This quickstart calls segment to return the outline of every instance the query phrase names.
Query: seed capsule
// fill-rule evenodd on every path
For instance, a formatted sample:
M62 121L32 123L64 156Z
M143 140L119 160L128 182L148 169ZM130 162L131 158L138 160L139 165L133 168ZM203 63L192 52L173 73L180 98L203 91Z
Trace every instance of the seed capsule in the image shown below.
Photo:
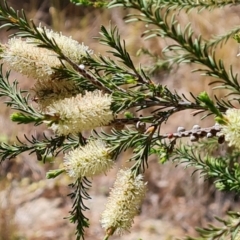
M197 142L199 138L197 136L193 135L190 136L190 141L193 142Z
M208 133L207 133L206 137L208 138L212 138L213 136L214 135L210 132Z
M201 128L199 125L194 125L192 129L195 130L197 130Z
M225 142L225 136L224 135L220 135L218 139L218 143L221 144Z
M117 131L121 131L124 127L124 124L121 122L115 122L113 126Z
M185 128L180 126L180 127L177 128L177 132L184 132L185 130Z
M137 125L135 126L137 131L140 133L144 133L146 130L146 123L144 122L139 121L135 124Z

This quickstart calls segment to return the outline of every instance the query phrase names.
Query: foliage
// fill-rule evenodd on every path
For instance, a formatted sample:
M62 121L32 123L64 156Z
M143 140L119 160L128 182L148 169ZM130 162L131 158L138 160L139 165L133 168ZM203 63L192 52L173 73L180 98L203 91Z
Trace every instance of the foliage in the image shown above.
M107 5L107 1L103 0L104 1L99 0L101 1L85 0L71 0L71 2L77 5L83 5L88 6L99 7L97 8L101 7L105 7Z
M189 23L183 28L178 21L178 13L186 14L195 9L199 15L203 11L213 11L217 8L239 5L240 1L199 1L131 0L93 1L80 1L72 0L74 4L108 8L121 7L133 10L125 17L126 22L141 22L149 26L141 35L147 40L154 38L165 38L173 40L163 51L161 56L154 55L147 49L141 49L142 53L154 60L153 66L136 66L118 30L117 26L101 27L99 42L108 47L108 55L98 55L92 54L88 51L81 53L81 61L77 63L72 54L65 51L65 46L60 47L62 36L51 33L45 28L36 26L34 22L27 19L24 11L18 12L9 6L6 0L0 4L0 27L9 30L14 30L10 37L21 38L21 40L43 51L51 51L51 56L55 56L58 64L52 68L53 74L49 75L50 81L66 81L65 84L77 84L73 92L71 88L63 98L69 102L69 106L65 106L61 94L57 94L46 84L43 98L48 98L54 102L42 107L38 98L34 106L31 105L29 89L23 90L18 88L18 81L9 82L10 72L4 73L2 66L0 70L0 96L4 98L5 104L15 112L11 115L11 121L21 124L45 125L51 129L52 137L43 134L42 139L38 139L33 136L26 136L24 141L17 136L18 143L0 143L0 162L14 158L24 152L35 153L38 161L45 161L49 155L55 157L60 153L70 153L72 149L81 148L81 157L87 161L89 157L98 159L94 151L84 155L88 142L99 139L105 144L100 147L102 159L111 157L114 162L122 152L130 149L133 153L130 159L132 175L128 179L137 179L141 183L142 176L147 169L149 156L156 155L161 163L168 161L172 158L174 162L192 166L206 178L213 178L216 188L221 191L229 191L240 192L239 141L240 137L238 124L240 117L238 110L240 89L238 74L234 72L232 65L229 69L225 62L217 57L217 49L225 44L232 37L239 41L239 27L235 28L224 34L204 41L201 35L197 36ZM228 94L222 99L212 97L205 91L196 96L191 92L187 95L174 91L153 79L157 69L170 71L175 65L194 63L200 66L193 71L215 79L209 84L214 84L216 88L229 90ZM89 209L85 204L90 197L88 191L91 185L89 180L84 176L74 180L70 187L73 192L69 195L73 202L69 218L70 222L76 223L76 239L84 239L84 230L89 227L89 223L83 212ZM161 134L162 126L176 113L189 109L194 110L194 116L204 112L203 118L209 117L215 121L216 125L205 128L196 125L189 131L180 126L177 131L169 134ZM217 219L223 223L223 227L215 227L211 225L207 228L197 230L203 239L236 239L239 233L239 213L229 213L230 220ZM79 160L73 158L69 160L64 159L64 168L48 171L47 178L53 178L70 171L76 171L80 167ZM83 132L58 135L59 127L71 129L68 124L73 128L85 117L89 123L87 130L93 130L90 135ZM102 112L97 126L110 128L110 132L104 128L100 130L90 126L92 119L88 119L88 108L92 104L91 114L95 113L94 107ZM87 104L83 106L76 96L83 100L89 93L94 95L97 91L101 91L98 102ZM11 41L7 45L0 44L0 54L3 64L7 64L6 59L13 56L9 55ZM227 154L223 156L216 154L218 146L224 142L224 138L230 142L232 148L227 148ZM114 225L106 229L106 240L119 228L124 230L123 226ZM184 143L178 144L181 138L187 138L196 144L188 145ZM69 45L79 46L70 39ZM203 145L205 151L208 146L208 154L203 154ZM57 105L62 106L61 110L56 111ZM36 80L40 85L45 81ZM107 114L112 116L105 120ZM110 108L107 106L111 98ZM208 140L198 141L203 138ZM12 62L17 61L15 57ZM133 182L137 186L138 182Z
M197 230L199 233L201 237L197 238L187 237L186 240L192 240L211 239L217 239L221 240L228 239L239 239L239 213L237 212L230 212L228 213L229 217L227 220L223 220L218 218L216 219L220 222L223 223L224 227L222 227L222 228L211 225L210 225L206 228L200 229L202 228L198 228Z

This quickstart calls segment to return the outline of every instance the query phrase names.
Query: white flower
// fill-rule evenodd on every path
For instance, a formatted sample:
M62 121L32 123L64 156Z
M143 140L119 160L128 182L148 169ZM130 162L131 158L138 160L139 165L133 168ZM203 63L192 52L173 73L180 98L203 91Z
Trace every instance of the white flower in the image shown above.
M10 68L18 72L33 78L35 79L44 80L49 79L54 72L53 67L61 67L61 63L54 53L48 49L40 48L32 44L26 42L19 38L11 38L6 45L1 46L3 51L0 54L0 58L2 58L2 61L10 66Z
M74 81L70 80L60 79L62 80L56 79L47 79L44 81L37 81L33 87L32 89L35 93L36 102L38 103L40 111L41 110L45 110L47 106L51 105L53 103L58 100L59 100L76 95L79 93L79 89Z
M146 189L146 185L143 180L143 175L134 176L131 170L120 170L117 176L117 178L112 189L107 203L106 208L102 214L101 222L102 226L106 231L108 235L112 235L115 231L120 234L124 231L129 231L132 225L134 216L139 212L139 208L145 195Z
M101 93L101 91L97 90L93 92L88 92L84 95L78 94L76 97L66 98L62 100L56 101L52 104L48 106L46 112L48 115L55 116L59 120L51 123L51 128L59 134L61 135L76 134L84 130L90 130L102 126L109 124L113 119L113 113L110 108L112 99L110 95Z
M59 68L63 66L57 55L54 51L45 48L41 48L36 45L43 43L39 40L29 38L25 41L20 38L11 38L8 43L0 47L2 51L0 54L0 58L11 67L11 69L35 79L42 80L51 79L51 77L54 72L53 68ZM92 50L91 50L86 46L82 43L81 44L74 40L70 37L63 36L62 33L57 33L50 30L44 28L45 33L49 39L54 39L58 46L61 50L63 54L77 64L81 64L82 57L88 54L92 54ZM39 32L43 32L43 28L38 27Z
M228 109L225 114L224 117L226 124L222 125L221 133L225 135L225 139L228 143L229 141L229 146L235 146L236 148L240 149L240 109Z
M93 176L101 173L105 173L112 167L114 163L108 148L106 147L105 143L100 140L95 140L97 141L92 141L88 142L85 146L82 146L69 152L69 153L65 155L64 160L64 167L69 175L71 177L76 178L89 177L93 177Z
M43 32L44 30L46 34L49 39L54 39L54 40L65 56L66 56L70 59L77 64L80 64L83 56L87 56L87 54L91 54L94 52L87 46L85 46L82 42L81 44L77 41L72 39L71 35L70 37L68 37L61 34L63 33L59 32L59 33L53 31L46 28L38 27L38 31ZM38 40L33 39L29 41L39 42L39 40Z

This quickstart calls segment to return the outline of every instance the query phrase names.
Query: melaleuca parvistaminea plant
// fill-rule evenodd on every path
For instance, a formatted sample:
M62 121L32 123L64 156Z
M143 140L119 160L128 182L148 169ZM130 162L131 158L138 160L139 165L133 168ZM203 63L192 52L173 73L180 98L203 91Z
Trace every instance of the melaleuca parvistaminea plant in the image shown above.
M1 46L2 51L1 52L1 58L4 63L8 64L11 69L33 78L37 80L45 80L50 78L54 73L53 67L61 67L61 63L57 57L55 56L53 52L47 49L38 48L32 44L22 40L23 39L13 37L9 39L8 43Z
M102 214L101 223L103 227L106 231L107 237L113 235L115 231L120 234L125 231L129 231L132 225L134 216L138 213L145 194L146 189L146 185L143 180L143 176L141 175L135 176L131 170L120 170L117 175L116 180L112 189L107 203L106 208Z
M42 43L34 39L29 38L24 41L23 39L14 37L9 39L8 43L1 46L1 54L0 56L3 62L8 64L10 68L16 71L33 78L39 80L46 81L44 80L52 79L55 72L53 68L61 68L62 64L59 58L54 52L49 49L44 48L40 48L35 45ZM82 57L90 54L93 52L88 47L81 44L74 40L69 37L63 36L62 34L56 33L45 28L40 28L40 26L37 30L45 33L47 38L54 39L54 42L58 45L65 56L76 63L81 64Z
M239 149L240 145L240 109L236 109L232 108L233 109L228 109L221 120L220 121L222 126L221 131L221 132L224 136L226 141L227 141L229 146L234 146L234 147Z
M52 136L40 139L26 136L26 142L19 139L19 143L1 143L0 148L1 161L13 158L26 151L36 154L37 159L45 162L47 155L57 156L60 152L64 153L63 161L59 164L63 168L50 170L46 177L53 178L61 174L67 174L74 182L70 186L73 192L68 195L74 200L69 220L76 224L76 239L84 238L84 230L90 223L83 213L87 208L82 202L89 199L88 191L90 184L88 177L93 178L96 174L107 173L121 152L131 149L132 155L129 160L133 163L129 169L119 171L101 219L102 225L106 232L105 239L110 238L112 234L130 230L134 217L137 213L145 194L144 173L148 165L148 157L154 153L163 163L171 158L175 161L183 162L200 169L202 174L214 178L214 184L220 190L240 192L240 167L237 156L239 156L239 104L240 87L237 76L232 69L228 70L223 60L217 58L214 50L240 30L236 28L223 35L208 41L194 35L190 24L183 28L176 19L180 10L187 13L191 9L208 10L231 5L231 1L198 1L114 0L107 3L99 0L97 5L90 1L73 0L74 3L108 7L123 7L136 10L134 15L128 15L126 19L131 22L141 22L149 27L141 36L148 38L169 38L175 41L165 47L162 58L152 54L147 50L141 50L152 57L153 62L151 66L137 67L128 52L124 41L122 41L116 27L101 28L99 41L110 48L114 58L100 54L95 56L92 50L69 37L64 36L28 21L24 13L20 14L8 6L6 1L0 5L0 16L1 28L7 27L16 30L7 43L0 44L0 57L3 64L24 75L33 78L34 82L31 89L23 90L19 89L17 80L11 84L8 80L10 75L1 68L0 79L0 96L8 98L6 105L17 111L11 115L12 121L22 124L34 123L36 125L45 124ZM191 98L171 90L154 79L154 71L162 67L170 69L175 65L181 66L180 63L198 63L202 67L194 70L215 78L220 88L228 89L231 94L226 96L226 99L211 98L207 92L203 92L196 96L190 93ZM192 108L194 115L205 112L205 117L212 117L217 124L205 128L195 125L188 130L181 126L170 134L161 134L164 124L176 113ZM203 239L216 239L220 236L226 238L238 235L239 218L237 213L231 213L229 222L224 222L226 226L217 229L213 227L205 231L198 230ZM201 153L201 146L210 146L208 139L213 140L216 146L226 141L234 150L224 156ZM194 145L177 145L178 139L185 138L197 143ZM37 107L32 107L30 99L35 100ZM104 127L111 128L107 132ZM31 91L35 94L30 98ZM234 94L234 98L228 97Z
M75 97L67 98L61 100L55 101L46 108L46 112L48 116L48 120L51 127L54 131L60 135L77 134L85 130L91 130L97 127L104 126L108 125L114 118L112 110L110 108L112 100L111 96L107 94L104 94L100 91L97 90L92 92L87 92L83 95L79 94Z
M64 168L67 173L71 177L75 178L92 177L98 174L105 173L113 166L114 162L112 159L110 149L108 149L104 142L100 140L90 140L85 146L81 146L67 153L64 158Z
M72 79L61 79L59 76L59 79L56 75L53 79L46 79L43 81L36 81L34 85L31 89L34 95L34 100L37 102L39 110L44 111L46 111L47 106L51 105L52 104L56 101L61 100L75 96L81 92L81 88L78 86L76 82L71 80Z

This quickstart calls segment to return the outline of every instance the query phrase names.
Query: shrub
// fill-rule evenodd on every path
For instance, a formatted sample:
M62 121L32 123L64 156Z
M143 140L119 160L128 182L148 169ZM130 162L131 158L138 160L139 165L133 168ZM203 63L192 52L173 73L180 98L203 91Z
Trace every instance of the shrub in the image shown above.
M229 191L240 192L240 175L239 156L240 134L240 118L239 101L240 87L237 74L217 54L230 38L240 42L239 26L219 36L206 40L194 31L190 23L183 27L179 16L195 11L196 17L204 11L213 11L222 7L239 5L240 1L236 1L142 0L85 1L72 0L76 5L88 5L105 8L122 7L128 9L129 13L124 20L128 22L143 22L146 27L141 36L146 39L159 38L171 39L159 55L153 53L148 49L140 48L139 53L151 59L151 64L136 66L116 26L101 27L99 42L107 46L112 56L97 53L81 43L41 26L37 26L26 18L23 10L20 14L9 6L6 1L0 5L0 14L1 28L15 30L7 43L1 44L0 57L3 64L16 71L35 79L34 94L35 106L31 106L29 89L25 90L19 89L17 79L13 83L9 82L10 72L4 73L2 67L0 74L0 97L7 97L5 104L15 111L11 116L11 121L21 124L45 125L52 134L51 138L44 135L42 140L26 136L27 144L21 140L15 144L1 143L0 148L1 163L7 159L11 159L24 152L35 153L38 160L44 162L49 155L55 157L60 153L65 154L62 168L50 170L47 174L47 178L54 178L62 174L68 174L73 182L70 186L73 192L68 195L74 200L69 220L76 224L76 239L84 238L84 229L90 226L83 212L87 209L82 200L89 200L88 190L90 186L89 177L102 173L107 173L122 152L131 149L132 155L129 160L132 165L127 169L120 169L101 220L106 233L105 239L109 239L114 233L122 233L129 230L147 191L144 174L148 166L149 155L156 155L161 163L171 161L195 167L204 177L213 179L216 187L219 191ZM155 77L159 71L168 71L170 77L175 66L181 67L184 63L196 68L193 71L209 77L209 82L226 95L221 99L206 92L184 94L162 84ZM198 229L200 238L187 237L187 239L239 239L240 216L238 212L229 212L228 220L218 219L225 226ZM193 117L200 114L203 119L209 118L216 123L204 128L196 124L189 131L180 125L175 133L161 134L162 127L175 114L189 109L193 111ZM226 141L230 148L226 147L226 155L213 151ZM192 144L188 144L180 139L189 139ZM111 128L109 132L105 127Z

